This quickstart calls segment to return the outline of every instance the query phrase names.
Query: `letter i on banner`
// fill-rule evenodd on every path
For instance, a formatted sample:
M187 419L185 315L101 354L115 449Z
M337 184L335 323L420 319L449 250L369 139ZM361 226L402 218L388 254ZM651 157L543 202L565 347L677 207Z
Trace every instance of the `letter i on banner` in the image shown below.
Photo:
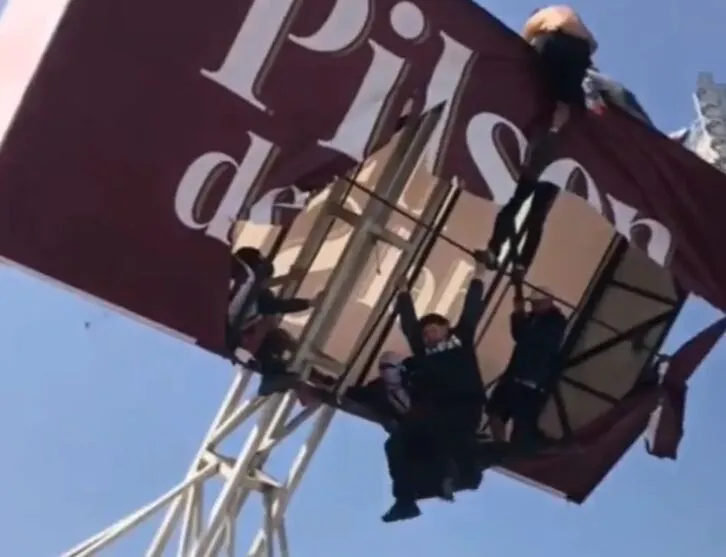
M257 93L262 82L273 61L283 39L301 2L297 0L256 0L251 6L241 27L220 67L213 71L205 69L200 70L203 76L226 88L258 109L267 111L267 107L259 99Z
M456 122L459 98L465 89L470 74L470 70L476 59L472 50L456 41L441 31L439 35L444 44L443 51L436 65L427 89L423 112L427 112L443 102L444 110L441 116L425 150L425 169L433 175L438 175L442 164L448 150L448 145L451 131Z
M222 86L261 110L267 110L267 106L259 99L258 91L283 42L287 40L312 51L330 53L339 52L351 47L369 26L372 10L369 1L351 0L337 0L327 19L316 33L307 37L297 37L288 33L296 14L303 4L303 0L254 0L235 38L219 68L215 70L202 69L202 75Z

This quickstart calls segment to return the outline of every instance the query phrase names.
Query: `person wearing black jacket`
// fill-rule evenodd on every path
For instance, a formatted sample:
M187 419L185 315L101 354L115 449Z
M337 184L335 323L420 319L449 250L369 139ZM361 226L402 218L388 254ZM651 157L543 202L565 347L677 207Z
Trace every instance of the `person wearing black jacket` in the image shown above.
M436 462L432 463L442 479L441 497L453 501L453 477L456 473L453 464L466 439L475 431L480 420L486 396L477 361L475 331L482 314L484 287L483 277L486 270L483 264L477 262L474 278L470 283L459 320L453 327L446 317L438 314L429 314L418 320L410 293L401 284L396 306L402 331L410 346L412 354L408 364L412 369L409 383L414 413L409 419L404 418L386 443L385 448L393 486L394 504L383 517L385 523L413 518L421 514L416 502L416 487L412 479L412 469L422 464L414 462L411 448L425 436L434 448L432 452Z
M263 396L287 390L297 383L298 376L287 369L284 353L290 351L289 335L277 327L277 318L281 315L306 311L314 306L318 299L291 298L285 299L277 297L268 286L274 274L274 266L255 248L243 247L234 254L232 262L232 287L230 293L227 326L228 347L235 355L236 359L249 367L258 368L262 375L258 395ZM288 337L286 342L280 341Z
M506 426L509 421L513 421L512 441L536 441L539 434L538 423L540 414L555 383L561 367L559 359L560 347L565 334L567 321L561 310L554 305L551 295L545 291L538 292L530 298L531 311L525 311L525 304L520 281L515 280L515 293L514 310L510 318L511 333L515 344L510 360L493 393L487 408L492 436L495 441L506 441Z

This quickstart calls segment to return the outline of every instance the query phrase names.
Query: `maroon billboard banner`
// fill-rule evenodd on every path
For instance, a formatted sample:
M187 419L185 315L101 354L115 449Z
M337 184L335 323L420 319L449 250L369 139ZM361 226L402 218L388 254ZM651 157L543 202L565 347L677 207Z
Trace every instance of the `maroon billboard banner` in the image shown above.
M378 0L351 4L340 0L225 1L216 3L129 0L120 5L109 0L75 0L70 3L18 111L0 154L0 255L178 331L213 350L220 346L227 291L227 237L230 221L268 195L308 174L339 157L358 161L389 136L405 103L413 97L415 113L446 101L445 114L429 149L431 170L447 179L458 175L471 191L501 203L507 200L513 187L491 138L502 125L513 129L522 146L551 107L537 79L535 60L526 44L484 10L468 2ZM556 174L581 170L588 184L579 194L660 263L672 266L685 287L726 308L726 265L714 245L724 233L720 208L726 205L726 177L669 139L613 110L604 117L589 119L572 128L549 171ZM197 207L211 180L230 184L212 215Z
M364 158L389 139L407 102L414 116L444 103L444 113L426 151L429 171L447 180L456 177L472 192L503 205L515 187L494 140L504 130L516 137L521 160L528 140L551 111L531 49L513 32L474 3L462 1L236 0L174 2L170 0L72 0L30 84L0 150L0 256L174 330L215 351L222 349L228 288L230 226L235 219L273 220L274 201L283 197L293 206L304 206L305 190L326 184L335 173ZM726 264L716 244L725 235L726 177L675 142L619 111L609 110L604 116L583 119L567 131L544 175L563 188L577 172L585 186L574 191L659 264L672 268L684 288L699 294L721 309L726 308ZM619 443L641 427L643 405Z

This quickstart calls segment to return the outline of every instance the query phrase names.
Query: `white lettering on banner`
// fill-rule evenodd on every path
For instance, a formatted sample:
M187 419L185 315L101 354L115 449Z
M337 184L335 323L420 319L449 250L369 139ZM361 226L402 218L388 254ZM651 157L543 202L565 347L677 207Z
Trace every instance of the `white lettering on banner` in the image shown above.
M416 284L412 291L412 296L414 299L414 304L417 315L424 315L432 300L436 289L436 282L433 274L427 267L422 267Z
M433 175L439 174L443 158L443 154L448 152L450 135L456 121L458 102L461 95L465 89L469 76L469 71L475 60L472 50L456 41L442 32L438 32L444 44L443 51L435 67L426 92L425 102L422 111L424 113L445 102L443 112L433 132L425 150L425 169Z
M497 126L505 126L511 130L515 136L518 147L518 160L514 163L521 165L527 145L527 141L523 133L512 123L503 117L495 114L483 112L472 117L466 128L466 140L469 152L479 172L491 191L493 202L503 206L511 197L517 184L513 169L509 165L509 160L499 151L495 136Z
M370 0L339 0L334 5L328 17L317 32L307 37L289 36L290 41L311 51L339 55L354 48L358 45L373 22L373 8Z
M399 249L391 246L383 249L376 266L375 273L362 296L358 297L357 301L372 308L380 298L387 283L389 283L389 278L392 274L396 265L403 252ZM402 236L409 231L403 227L398 227L394 233Z
M447 286L440 298L433 312L443 315L449 314L457 297L463 294L464 290L463 286L466 281L474 270L474 266L463 260L458 260L453 270L450 275L444 282Z
M302 3L297 0L276 0L272 2L264 0L256 0L251 6L221 66L215 72L203 68L200 74L226 88L258 109L267 110L266 106L258 97L258 91L268 71L285 32L289 27L295 11Z
M368 154L369 148L375 141L379 126L386 116L398 84L404 72L405 59L391 53L373 41L369 41L373 52L373 61L345 117L331 140L322 140L318 142L321 146L341 152L358 161L364 160Z
M245 155L239 163L230 156L220 152L209 152L202 155L190 164L180 181L176 192L175 205L176 214L180 221L190 228L199 230L204 229L207 235L225 243L229 243L229 233L231 225L238 217L240 211L249 195L254 194L266 176L270 164L276 153L275 145L251 132L247 134L250 139L250 145ZM223 176L226 169L234 169L234 174L218 207L209 221L201 222L198 207L202 206L206 195L219 178Z
M359 86L331 139L319 138L319 144L344 154L360 162L366 158L395 102L398 87L410 67L407 58L389 50L369 36L375 14L370 0L335 0L325 21L308 37L293 36L289 31L297 11L303 3L295 0L254 0L219 68L213 71L201 69L202 75L232 92L245 102L261 110L269 110L259 95L260 87L285 41L318 55L338 56L354 49L369 49L372 55ZM425 166L436 174L451 150L449 136L454 125L464 127L467 147L481 176L490 189L494 201L501 206L511 197L527 143L522 131L501 115L483 111L464 122L457 112L458 101L468 84L469 70L476 58L474 50L441 31L435 31L442 47L424 92L423 111L445 102L444 113L425 151ZM179 184L175 207L180 221L191 229L203 230L210 237L226 242L231 222L247 203L252 216L263 221L271 211L274 192L250 204L277 150L270 141L250 133L251 144L242 160L238 162L225 153L212 152L202 155L190 165ZM671 248L671 234L661 223L638 215L636 210L601 190L587 171L576 161L566 158L553 162L540 176L566 190L574 171L584 177L585 191L579 192L594 209L614 224L618 231L631 239L634 228L647 227L651 237L645 246L651 258L664 265ZM386 15L391 29L400 39L412 43L431 37L430 26L420 8L412 2L402 1L393 5ZM234 177L213 217L203 223L195 210L210 180L225 168L235 169ZM499 136L502 129L509 129L516 139L518 151L514 161L504 152ZM304 205L301 191L294 190L296 208ZM712 131L726 133L722 118L721 124L710 126ZM522 221L524 210L517 218Z
M697 114L704 134L705 145L694 145L697 154L715 166L720 170L726 173L726 86L715 83L712 74L700 74L698 80L697 89L695 97Z
M397 92L398 86L405 76L407 67L406 59L396 55L371 39L366 39L367 43L373 51L373 59L352 103L332 139L318 141L320 145L345 154L356 160L360 161L366 158L375 144L382 124L387 120ZM401 37L413 42L422 38L426 30L425 18L419 8L410 2L400 2L392 8L390 15L391 28Z

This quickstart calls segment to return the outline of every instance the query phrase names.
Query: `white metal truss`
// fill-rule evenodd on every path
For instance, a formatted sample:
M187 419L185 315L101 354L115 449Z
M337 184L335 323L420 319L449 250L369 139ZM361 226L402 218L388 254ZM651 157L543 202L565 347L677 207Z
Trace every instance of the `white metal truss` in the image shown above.
M88 557L100 554L114 542L165 509L166 514L146 553L145 557L164 557L173 553L179 557L240 556L237 537L238 517L244 505L256 499L249 497L256 492L261 494L263 522L247 553L248 557L287 557L290 553L285 527L285 511L337 409L328 405L298 406L297 394L290 392L264 398L257 396L243 397L251 382L252 372L240 368L184 480L161 497L68 551L61 557ZM376 196L369 201L361 215L349 213L343 205L351 186L344 178L332 186L324 209L320 214L285 282L281 294L286 297L295 294L325 239L331 224L338 218L355 227L344 252L326 285L325 293L310 317L301 335L292 368L306 377L312 367L325 369L337 375L346 368L351 373L339 385L338 394L364 369L361 361L336 362L324 355L320 349L335 326L347 299L366 264L374 255L380 241L400 249L400 256L379 301L362 327L352 354L360 354L375 341L381 318L385 313L396 282L411 267L421 246L430 238L431 227L441 216L442 208L454 190L449 186L435 188L428 205L409 238L403 239L386 228L393 209L375 198L395 204L412 176L442 112L438 109L404 129L374 189ZM306 422L312 422L312 429L301 445L285 481L277 482L263 470L274 449ZM224 455L219 446L256 416L257 421L235 457ZM207 513L204 498L205 486L213 479L222 479L223 486Z

